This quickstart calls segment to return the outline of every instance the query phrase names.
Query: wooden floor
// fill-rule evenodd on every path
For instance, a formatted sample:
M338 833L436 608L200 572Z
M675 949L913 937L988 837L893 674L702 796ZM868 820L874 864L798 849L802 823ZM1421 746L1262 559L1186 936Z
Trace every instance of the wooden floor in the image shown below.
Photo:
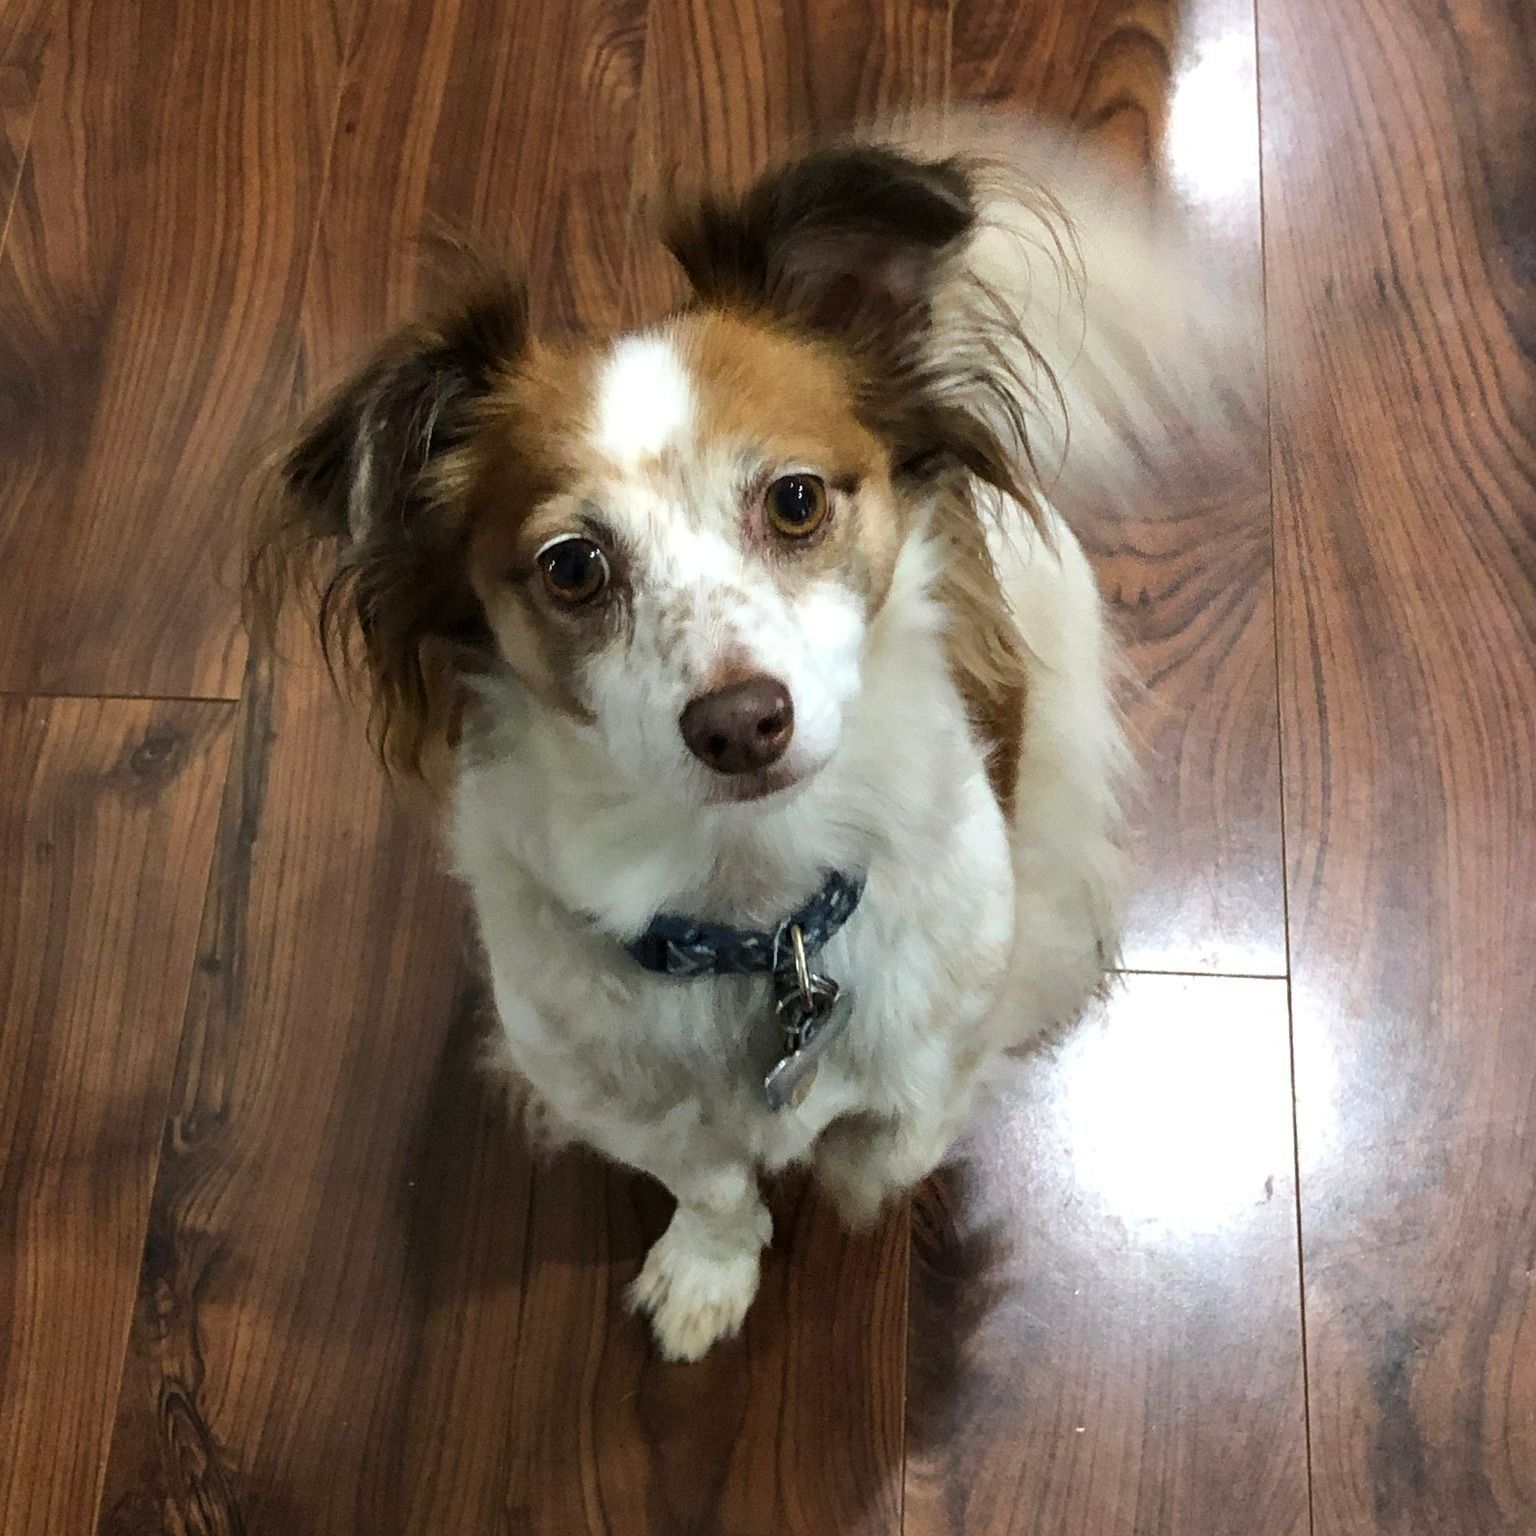
M914 1536L1531 1536L1536 1511L1536 7L1517 0L583 0L0 0L0 1506L2 1536L898 1533ZM1218 240L1268 373L1267 413L1251 426L1261 493L1192 483L1089 534L1147 688L1134 713L1151 764L1124 986L1022 1077L1017 1099L876 1234L849 1239L803 1181L776 1192L777 1237L745 1336L696 1367L662 1367L617 1301L668 1206L645 1181L577 1158L533 1169L474 1064L485 1012L464 960L464 915L417 810L388 793L318 669L248 661L228 578L248 454L350 356L420 300L419 237L447 220L520 257L548 323L612 323L652 312L672 291L643 227L648 198L675 176L744 174L791 138L862 112L944 99L1011 98L1072 119L1172 184Z

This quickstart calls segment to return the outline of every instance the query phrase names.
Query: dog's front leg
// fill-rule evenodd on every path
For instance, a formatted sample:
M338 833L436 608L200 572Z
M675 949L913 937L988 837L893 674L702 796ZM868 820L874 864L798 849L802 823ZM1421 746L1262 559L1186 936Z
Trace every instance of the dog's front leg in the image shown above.
M718 1340L736 1334L757 1291L760 1252L771 1236L771 1222L750 1165L732 1161L710 1162L702 1158L695 1165L648 1168L676 1195L678 1206L664 1235L654 1244L628 1294L631 1305L649 1316L660 1353L669 1360L697 1360Z

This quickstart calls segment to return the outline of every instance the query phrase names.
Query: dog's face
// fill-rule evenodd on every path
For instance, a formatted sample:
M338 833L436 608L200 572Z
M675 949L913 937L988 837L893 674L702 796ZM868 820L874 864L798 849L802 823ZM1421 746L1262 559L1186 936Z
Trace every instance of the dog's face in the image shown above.
M885 599L899 551L946 463L985 473L987 438L974 418L939 398L924 350L935 275L974 219L962 171L868 149L825 153L779 171L737 203L704 203L676 223L670 242L697 294L683 314L615 340L545 342L531 336L520 297L509 286L488 291L436 329L414 328L397 337L310 422L282 464L287 496L277 519L258 530L253 566L258 587L283 541L338 546L324 614L334 636L359 642L389 754L413 767L433 736L451 730L462 675L497 668L602 754L613 782L670 789L696 804L758 800L812 778L836 752L858 683L867 630Z
M488 407L469 563L471 581L502 657L520 682L600 743L615 776L642 784L668 784L699 802L754 799L799 783L822 767L837 748L845 709L857 688L865 631L889 584L905 517L884 444L861 422L848 362L826 342L720 311L702 311L610 343L531 350Z

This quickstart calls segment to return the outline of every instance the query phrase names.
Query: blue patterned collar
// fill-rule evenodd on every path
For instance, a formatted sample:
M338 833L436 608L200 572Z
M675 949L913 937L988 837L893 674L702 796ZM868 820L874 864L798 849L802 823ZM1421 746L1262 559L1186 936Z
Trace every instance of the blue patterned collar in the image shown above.
M864 881L833 871L806 903L774 929L756 930L698 921L673 914L660 914L640 935L625 944L626 951L646 970L678 979L727 974L764 974L786 970L793 964L786 936L791 925L800 927L807 955L815 955L842 927L858 906Z

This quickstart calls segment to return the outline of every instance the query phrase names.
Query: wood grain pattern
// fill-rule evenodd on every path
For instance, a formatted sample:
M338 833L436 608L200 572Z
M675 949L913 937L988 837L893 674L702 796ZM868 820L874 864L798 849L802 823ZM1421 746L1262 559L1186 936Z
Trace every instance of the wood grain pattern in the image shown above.
M1301 1536L1308 1528L1285 985L1281 980L1140 976L1129 978L1102 1014L1075 1027L1055 1046L1025 1057L1005 1109L975 1131L956 1164L921 1193L913 1277L906 1536L1175 1533L1179 1536Z
M20 690L235 697L244 654L225 565L238 522L231 511L245 459L280 417L294 361L292 342L335 97L336 42L327 11L280 0L233 6L186 3L157 7L60 0L31 139L0 274L0 392L10 449L0 460L0 563L29 573L0 610L0 686Z
M0 258L4 254L14 200L26 160L44 56L53 17L51 0L13 0L0 11ZM0 394L0 425L4 425L3 398Z
M467 1239L515 1283L526 1180L520 1168L445 1162L467 1128L496 1113L473 1071L474 995L461 979L465 916L416 815L397 803L320 668L292 666L275 694L259 668L248 681L237 763L224 800L214 871L153 1201L100 1527L115 1536L169 1529L320 1531L377 1529L399 1471L397 1427L412 1405L408 1374L419 1325L430 1316L435 1266L461 1263L442 1224L470 1193L508 1222L483 1221Z
M35 78L26 68L0 60L0 255L4 250L15 195L20 179L29 141L36 92Z
M0 925L7 936L0 948L0 1445L0 1530L18 1532L87 1531L93 1519L169 1078L177 1043L230 736L228 706L84 700L0 701Z
M1536 19L1509 0L1256 0L1264 179L1261 241L1255 9L1247 0L729 0L287 0L135 7L98 0L0 0L0 239L0 689L242 696L226 703L0 697L0 918L23 937L0 952L0 1530L22 1532L408 1533L1199 1536L1523 1536L1536 1526L1536 1200L1529 1172L1536 1111L1536 302ZM1192 210L1262 363L1267 329L1272 391L1245 404L1255 478L1223 482L1194 456L1140 505L1078 508L1144 689L1132 712L1153 764L1127 958L1134 968L1257 976L1130 976L1105 1009L1019 1066L1013 1090L945 1172L871 1234L847 1237L802 1177L774 1190L775 1240L744 1336L695 1367L661 1366L621 1298L670 1205L653 1183L578 1154L536 1166L479 1063L488 1007L427 813L386 786L297 630L280 668L247 656L221 576L245 452L435 289L422 239L445 227L527 274L543 326L616 325L658 313L678 290L645 226L662 199L700 179L740 181L800 138L869 113L985 95L1078 123Z
M704 0L682 0L654 8L649 31L645 93L638 131L637 191L642 206L653 213L671 198L701 186L744 186L773 159L814 134L844 130L864 117L944 102L947 87L949 23L947 7L926 0L863 0L825 7L808 0L737 0L721 7ZM676 302L680 289L669 262L651 241L635 245L634 304L639 314L660 314Z
M1168 84L1179 42L1182 0L1109 0L1108 4L1015 6L995 0L961 0L954 10L952 88L955 99L1023 104L1048 118L1069 122L1103 142L1129 164L1145 168L1157 158L1167 113Z
M1508 1536L1536 1528L1536 1386L1530 1342L1536 1322L1536 1204L1529 1175L1536 1096L1536 774L1536 369L1533 243L1536 26L1528 8L1493 3L1332 6L1307 0L1271 0L1261 14L1280 641L1297 1087L1317 1532Z
M362 749L359 725L311 667L285 665L248 695L241 782L232 788L219 847L225 883L204 921L206 983L194 998L163 1175L156 1196L101 1530L117 1536L193 1525L213 1512L232 1530L521 1531L509 1510L509 1460L537 1429L513 1417L517 1385L543 1331L593 1327L587 1291L560 1290L537 1316L526 1305L532 1165L498 1091L478 1068L488 1004L459 956L469 931L463 901L448 886L430 816L397 803ZM331 177L301 318L306 386L314 390L429 296L421 239L441 226L471 230L501 260L539 215L590 197L578 237L589 244L541 294L541 307L568 316L615 301L628 213L628 166L609 155L639 89L635 12L551 3L507 9L478 3L363 6L350 44ZM587 117L610 122L608 139L571 104L554 111L554 84L590 78ZM564 1380L538 1411L556 1414L566 1405ZM291 659L313 655L297 632L285 648Z
M1283 975L1285 963L1266 422L1261 370L1264 341L1253 7L1244 0L1118 0L1112 4L1021 6L978 0L955 10L953 81L957 96L1006 100L1072 123L1133 172L1162 184L1183 207L1209 261L1223 277L1229 314L1257 365L1222 455L1213 455L1199 439L1182 439L1134 498L1064 506L1089 546L1127 648L1135 689L1128 703L1142 781L1134 818L1138 878L1126 925L1123 963L1135 969Z
M548 326L616 323L622 318L623 274L629 227L630 171L644 43L644 0L542 0L510 9L483 0L362 6L342 94L330 187L304 306L306 372L311 389L330 380L388 328L436 301L457 274L436 271L434 239L462 237L483 257L527 277L538 320Z
M0 59L13 66L31 70L40 62L58 11L59 0L9 0L0 10Z

